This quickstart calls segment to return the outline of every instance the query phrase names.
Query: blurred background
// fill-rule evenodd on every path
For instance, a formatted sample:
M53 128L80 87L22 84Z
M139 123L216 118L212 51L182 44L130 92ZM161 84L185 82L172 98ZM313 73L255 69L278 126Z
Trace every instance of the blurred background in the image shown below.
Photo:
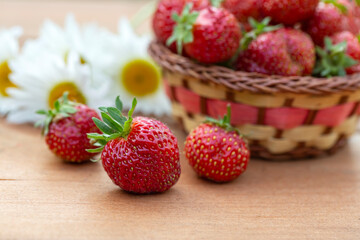
M115 32L119 18L119 17L124 16L131 18L133 16L145 5L154 1L151 0L0 0L0 27L8 27L16 25L21 25L24 30L23 38L35 37L38 34L39 28L45 19L51 19L58 24L63 25L66 14L70 12L74 14L76 18L80 23L87 22L97 22L102 26L106 27ZM149 21L145 21L137 30L140 32L148 31Z

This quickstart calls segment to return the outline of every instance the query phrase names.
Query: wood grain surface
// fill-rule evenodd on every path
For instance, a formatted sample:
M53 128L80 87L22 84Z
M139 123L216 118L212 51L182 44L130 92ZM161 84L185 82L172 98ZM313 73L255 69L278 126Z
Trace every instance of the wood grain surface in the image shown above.
M107 176L100 163L91 163L79 165L65 164L49 152L38 130L29 125L11 125L0 119L0 239L209 239L360 239L360 133L351 138L348 146L335 156L313 160L289 162L269 162L252 159L247 172L235 181L228 184L216 184L197 178L182 155L182 174L178 183L169 191L163 194L141 196L128 194L114 185ZM27 36L35 36L38 28L44 18L51 18L61 23L67 11L73 11L80 21L96 20L113 30L120 15L132 15L141 4L137 1L118 2L114 1L91 2L51 1L0 1L0 26L23 25ZM172 128L179 140L182 151L185 135L175 121L168 119L162 119Z

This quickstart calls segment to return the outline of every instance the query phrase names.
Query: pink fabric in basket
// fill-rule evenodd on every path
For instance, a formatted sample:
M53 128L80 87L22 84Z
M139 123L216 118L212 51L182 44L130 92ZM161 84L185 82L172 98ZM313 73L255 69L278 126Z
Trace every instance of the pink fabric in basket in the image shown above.
M269 125L281 130L294 128L303 124L308 114L308 110L304 109L296 108L291 108L283 107L281 108L270 108L265 110L265 122L264 120L265 125Z
M176 100L174 99L173 98L173 97L171 93L171 89L170 86L166 80L163 81L164 84L165 92L169 99L172 100Z
M231 105L232 115L231 120L231 124L236 125L240 125L249 123L250 124L255 124L257 121L258 109L255 107L250 106L242 104L234 103L230 103ZM227 106L229 102L219 100L209 99L206 101L208 116L218 119L219 117L223 117L226 113Z
M349 115L353 109L355 105L355 103L349 103L341 105L325 109L319 110L316 116L313 124L325 125L326 126L332 127L340 125Z
M360 103L357 108L356 113L358 115L360 115Z
M199 96L191 91L181 87L177 87L175 91L175 93L177 101L179 101L188 112L195 113L199 113L201 112L200 105L200 96Z

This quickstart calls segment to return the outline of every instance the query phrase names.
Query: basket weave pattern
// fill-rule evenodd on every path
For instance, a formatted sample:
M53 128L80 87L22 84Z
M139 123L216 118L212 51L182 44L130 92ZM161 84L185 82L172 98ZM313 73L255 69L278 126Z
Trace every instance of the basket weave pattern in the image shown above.
M218 117L226 113L226 105L231 104L232 114L231 122L249 139L252 156L276 160L293 159L318 156L327 153L333 153L346 142L345 140L355 131L360 113L360 76L356 75L326 79L317 79L310 77L291 77L269 76L253 73L240 72L217 66L205 66L199 65L184 57L174 54L162 45L154 42L150 47L149 52L154 59L162 68L168 94L172 101L174 116L178 118L183 125L186 131L190 131L205 119L205 116Z

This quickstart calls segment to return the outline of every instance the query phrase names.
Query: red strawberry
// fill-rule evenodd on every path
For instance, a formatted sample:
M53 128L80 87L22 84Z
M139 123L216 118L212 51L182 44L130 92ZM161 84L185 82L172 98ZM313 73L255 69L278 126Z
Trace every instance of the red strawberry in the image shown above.
M357 37L353 34L351 32L345 31L346 32L342 32L338 33L331 37L333 44L338 44L342 42L346 42L347 43L346 54L352 58L360 63L360 43L358 37ZM346 69L346 72L349 74L357 73L360 72L360 64L357 64Z
M351 74L359 72L360 68L360 44L358 38L349 32L346 31L335 34L332 38L325 37L325 45L324 50L317 46L316 50L318 55L318 60L313 74L322 77L341 76L345 76L346 73Z
M185 142L185 153L190 164L198 175L216 182L227 182L235 179L246 170L250 156L250 153L246 143L237 129L233 128L230 124L230 107L228 107L228 115L221 120L210 119L207 123L202 124L190 133Z
M310 37L306 34L298 30L287 28L283 28L278 30L261 34L261 35L251 42L245 50L239 54L237 65L237 69L250 72L256 72L271 75L293 76L310 75L312 72L315 62L315 50L314 45Z
M318 6L315 11L314 15L304 24L303 28L312 38L316 45L322 46L324 42L324 38L327 36L331 36L335 33L348 30L356 34L359 30L355 23L354 13L354 6L352 2L348 0L323 0L323 2L320 2Z
M56 155L66 161L80 163L89 160L97 154L90 153L85 150L92 148L92 145L87 137L87 133L98 132L96 125L93 123L92 118L99 118L99 116L95 110L91 109L84 105L74 103L69 101L66 93L64 96L55 103L55 109L47 111L41 110L37 112L47 116L44 125L45 140L50 150Z
M272 18L272 20L278 23L282 23L288 25L292 25L307 19L312 16L320 0L259 0L259 5L261 13L265 16L268 16Z
M153 17L153 21L152 23L155 34L158 40L164 44L165 44L168 38L172 35L173 29L175 25L175 21L172 18L172 14L176 13L180 14L187 3L193 3L193 10L200 10L210 5L208 0L161 0L158 5L155 13ZM170 48L176 53L176 45L174 43Z
M103 121L94 118L94 122L104 134L102 135L96 133L87 135L97 143L94 144L100 148L88 151L93 152L101 152L102 163L105 170L113 182L125 191L142 194L149 193L163 192L169 189L178 181L181 172L177 140L168 127L159 121L149 118L141 117L131 118L136 105L136 99L134 99L132 106L127 118L121 114L122 108L122 103L118 97L115 103L117 107L101 108Z
M240 45L241 33L240 27L235 17L231 13L224 9L220 9L215 7L209 7L204 9L199 12L194 11L190 14L191 5L187 5L184 10L181 16L175 15L174 17L177 23L173 34L168 41L168 45L176 41L179 53L181 53L183 44L186 54L192 58L202 63L209 64L222 62L230 59L237 51Z
M258 5L258 0L224 0L222 4L222 6L233 14L238 20L240 22L244 25L246 29L249 29L248 20L251 17L255 19L259 19L260 15Z

